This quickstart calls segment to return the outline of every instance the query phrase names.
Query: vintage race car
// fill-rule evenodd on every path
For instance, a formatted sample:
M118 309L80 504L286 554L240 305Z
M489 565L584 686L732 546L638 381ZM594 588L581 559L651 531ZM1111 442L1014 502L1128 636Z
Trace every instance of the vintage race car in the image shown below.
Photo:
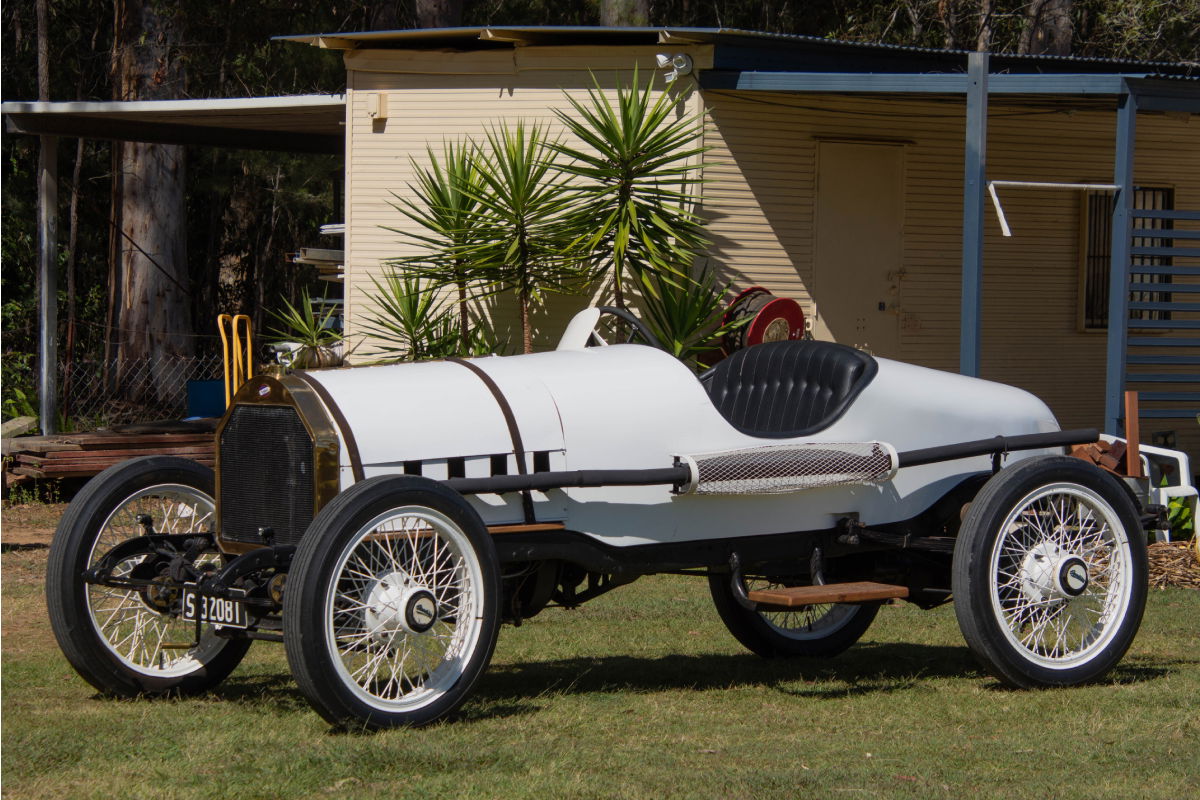
M992 673L1012 686L1064 686L1096 679L1119 662L1138 630L1147 590L1146 531L1162 515L1148 488L1170 482L1174 495L1194 495L1184 454L1142 446L1140 479L1123 479L1065 449L1098 440L1097 431L1062 431L1045 403L1016 388L891 361L825 341L778 341L741 349L700 377L662 350L629 312L588 308L570 323L556 351L527 355L329 370L250 379L238 393L218 427L216 472L182 458L151 456L112 467L88 484L66 511L51 548L46 592L55 635L69 661L96 689L118 695L193 693L212 688L232 672L253 640L282 641L299 688L323 717L336 726L371 728L429 723L459 707L489 662L501 623L530 618L549 606L574 606L652 572L705 576L718 614L739 642L762 656L832 656L861 638L883 602L900 597L925 608L952 600L966 643ZM606 311L622 316L649 342L598 346L594 328Z

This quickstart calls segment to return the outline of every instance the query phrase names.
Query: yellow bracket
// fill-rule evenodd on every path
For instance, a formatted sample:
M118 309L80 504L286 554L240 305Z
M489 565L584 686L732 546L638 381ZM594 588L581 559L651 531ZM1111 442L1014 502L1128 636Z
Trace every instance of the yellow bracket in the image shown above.
M220 336L222 341L225 391L225 405L228 409L232 399L242 384L252 376L253 369L252 350L252 329L250 316L242 314L236 315L220 314L217 319ZM244 347L242 336L244 330Z

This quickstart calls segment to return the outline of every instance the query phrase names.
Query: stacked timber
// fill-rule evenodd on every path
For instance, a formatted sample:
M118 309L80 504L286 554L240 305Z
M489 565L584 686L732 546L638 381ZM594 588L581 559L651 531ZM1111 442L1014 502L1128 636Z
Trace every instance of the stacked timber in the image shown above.
M186 457L208 466L214 465L215 437L210 425L190 425L177 424L167 433L148 425L133 425L115 429L81 433L10 438L3 440L4 477L6 487L30 479L90 477L117 463L143 455L168 455Z

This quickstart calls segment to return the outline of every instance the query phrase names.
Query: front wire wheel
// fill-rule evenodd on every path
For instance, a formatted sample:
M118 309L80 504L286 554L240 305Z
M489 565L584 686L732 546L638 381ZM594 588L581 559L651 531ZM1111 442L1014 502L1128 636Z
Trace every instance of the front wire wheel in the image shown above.
M80 675L102 692L122 696L202 692L222 681L240 662L251 642L218 637L212 625L203 626L198 641L196 624L178 617L178 586L167 578L162 557L147 553L132 555L112 568L112 578L150 581L148 586L133 588L86 583L82 575L116 546L151 531L160 534L211 533L215 514L212 470L185 459L159 456L137 459L112 467L94 478L74 499L56 530L48 561L47 600L52 628L63 652ZM220 562L216 551L202 554L196 562Z
M1076 458L1052 457L1028 460L999 473L982 490L965 518L954 560L954 591L957 618L970 648L991 672L1008 684L1023 687L1071 685L1097 679L1117 664L1131 643L1139 625L1145 601L1147 581L1146 553L1135 506L1122 486L1097 468Z
M377 728L426 724L455 711L489 662L499 628L499 573L493 545L480 518L461 496L427 479L391 476L364 481L336 498L314 521L297 552L285 598L284 621L288 659L300 687L323 718L337 726Z
M734 597L728 573L713 573L709 578L710 592L719 615L731 634L748 649L762 657L830 657L840 654L858 641L872 623L879 609L879 603L855 604L818 604L777 611L761 610L751 611L740 605ZM798 585L794 582L782 582L774 579L747 577L745 584L746 591L780 588Z

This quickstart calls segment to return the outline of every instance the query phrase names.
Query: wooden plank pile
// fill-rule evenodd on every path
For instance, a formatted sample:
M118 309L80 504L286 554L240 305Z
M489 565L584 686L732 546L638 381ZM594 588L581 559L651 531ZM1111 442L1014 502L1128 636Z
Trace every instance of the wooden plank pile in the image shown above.
M171 455L185 457L213 467L215 454L215 437L212 431L199 430L167 433L141 433L104 430L84 433L10 438L3 440L4 477L5 487L31 479L90 477L117 463L143 455Z

